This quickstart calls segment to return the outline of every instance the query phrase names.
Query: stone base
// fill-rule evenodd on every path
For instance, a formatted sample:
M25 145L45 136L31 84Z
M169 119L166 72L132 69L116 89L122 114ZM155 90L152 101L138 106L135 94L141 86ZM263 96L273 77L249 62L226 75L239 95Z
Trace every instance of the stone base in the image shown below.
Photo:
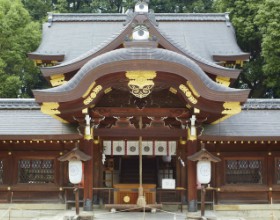
M197 200L192 200L188 202L188 212L197 212L198 210L197 204Z
M93 211L93 207L92 202L90 199L86 199L84 202L84 206L83 210L86 211Z

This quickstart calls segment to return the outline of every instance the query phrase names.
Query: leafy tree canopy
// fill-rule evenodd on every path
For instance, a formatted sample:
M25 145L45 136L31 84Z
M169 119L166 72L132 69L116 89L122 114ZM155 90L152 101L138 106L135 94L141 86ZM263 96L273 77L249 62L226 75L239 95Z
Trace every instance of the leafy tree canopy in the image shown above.
M280 33L279 22L280 22L278 10L280 2L275 0L216 0L214 6L219 12L230 11L231 20L236 30L237 38L239 46L245 51L249 52L251 54L251 58L244 68L237 83L237 87L248 88L252 89L251 97L259 98L264 97L280 97L280 91L277 85L279 85L279 80L277 83L277 74L279 74L279 67L277 71L276 61L280 59L279 54L277 56L277 48L279 48L279 37ZM278 23L278 27L274 26ZM276 37L278 34L278 42Z
M28 12L23 6L20 0L0 0L0 82L1 80L0 89L0 97L18 97L25 96L27 97L31 95L30 86L35 88L39 81L38 71L30 60L26 56L27 53L34 50L38 46L40 39L40 29L38 23L32 22Z
M280 97L280 12L279 14L280 6L280 1L274 0L266 0L265 3L259 10L255 20L256 25L258 25L262 36L262 41L261 45L262 49L261 54L264 61L263 69L265 77L265 85L272 90L272 94L276 97Z

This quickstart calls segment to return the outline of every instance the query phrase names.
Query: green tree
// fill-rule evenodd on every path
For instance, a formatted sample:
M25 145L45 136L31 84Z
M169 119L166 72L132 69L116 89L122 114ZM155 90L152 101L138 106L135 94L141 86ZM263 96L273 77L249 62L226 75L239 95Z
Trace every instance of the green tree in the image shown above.
M271 89L273 97L280 97L280 12L279 14L280 8L280 1L274 0L265 0L265 3L260 8L256 17L255 22L258 25L262 35L262 41L261 45L262 49L261 54L264 61L263 69L265 78L265 83L267 87Z
M259 10L262 6L265 0L217 0L214 4L214 8L219 12L223 12L227 11L230 12L231 21L236 31L237 39L239 46L245 51L250 53L251 57L249 62L245 64L245 66L239 78L236 82L236 86L238 87L251 89L251 93L250 96L255 98L260 97L265 97L270 96L270 92L265 83L265 79L262 67L264 62L263 58L261 56L262 44L262 35L259 26L255 23L255 19L257 15Z
M22 2L24 6L28 11L33 20L39 21L43 21L46 17L48 11L49 12L53 10L53 5L56 3L51 0L22 0Z
M93 12L92 10L91 3L94 1L92 0L56 0L53 4L54 10L55 10L62 13L64 12L73 13L86 13Z
M125 10L132 8L133 8L134 4L134 1L132 0L110 0L106 1L102 0L93 0L91 4L92 10L92 11L100 13L122 13L124 9Z
M32 95L29 85L32 85L35 89L39 81L39 76L38 71L33 64L27 57L26 54L31 51L34 51L40 42L40 27L38 23L32 22L27 10L23 6L20 0L0 0L0 82L1 80L0 89L0 97L28 97Z

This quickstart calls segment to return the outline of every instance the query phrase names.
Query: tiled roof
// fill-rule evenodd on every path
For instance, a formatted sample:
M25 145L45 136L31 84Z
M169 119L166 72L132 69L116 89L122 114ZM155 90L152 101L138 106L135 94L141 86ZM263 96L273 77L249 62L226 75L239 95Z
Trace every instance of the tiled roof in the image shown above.
M206 125L202 137L206 140L213 138L216 140L223 139L227 139L231 138L237 140L280 140L280 99L248 99L248 101L244 104L242 108L242 112L227 119L215 125Z
M218 137L223 138L242 138L245 140L246 138L255 137L264 140L265 138L270 139L280 139L280 99L249 99L243 106L243 111L239 114L235 115L228 119L216 125L210 125L206 126L203 135L206 139L212 136L216 138ZM78 135L76 128L68 124L64 124L50 116L44 114L39 110L39 106L34 99L0 99L0 139L13 136L19 139L20 137L27 136L31 136L35 137L44 135L53 138L58 138L62 135Z
M69 124L65 124L56 119L55 119L48 115L44 114L38 109L28 109L23 106L31 106L27 103L24 103L24 105L18 105L16 110L13 105L12 109L0 109L0 139L4 139L12 136L19 139L30 136L33 138L47 136L53 139L62 139L66 137L70 138L71 136L76 137L78 136L77 128Z
M280 140L280 110L264 110L256 109L254 110L244 110L240 113L229 118L217 124L213 125L206 125L202 135L202 139L212 139L217 140L221 139L244 140Z
M40 111L40 106L36 103L34 99L0 99L0 139L31 139L37 138L40 139L45 139L47 136L51 139L74 139L80 136L75 126L68 124L63 123L56 119L55 119L48 115L44 114Z
M157 48L123 48L106 53L99 56L93 59L87 63L77 72L75 76L65 84L57 87L41 90L35 90L34 93L36 99L42 101L40 98L47 99L51 101L55 101L55 94L59 94L62 96L58 99L65 101L68 101L79 98L79 94L73 93L73 96L69 96L69 92L72 92L79 86L81 81L89 75L93 78L92 70L96 69L101 66L110 65L114 65L112 64L124 61L151 60L155 60L166 62L171 62L178 65L184 66L185 69L190 69L196 76L193 76L190 74L185 76L193 80L197 76L198 76L201 81L197 84L201 85L195 89L201 94L205 94L204 98L208 98L211 100L214 96L212 93L216 94L215 99L217 101L224 101L225 95L226 94L228 99L232 101L244 101L246 95L246 100L248 95L248 90L235 89L223 86L211 80L205 72L193 61L180 54L168 50ZM212 91L208 93L204 91Z
M122 30L127 17L132 15L120 14L52 14L49 19L49 23L44 24L43 29L43 37L41 45L34 53L44 55L49 54L53 55L58 54L65 54L64 62L72 61L78 57L100 48L100 44L105 43ZM171 40L185 50L214 64L213 55L237 55L244 54L240 49L236 42L234 29L229 21L227 13L208 13L202 14L198 13L184 14L178 14L173 13L169 14L155 14L155 18L159 25L158 28L162 32Z

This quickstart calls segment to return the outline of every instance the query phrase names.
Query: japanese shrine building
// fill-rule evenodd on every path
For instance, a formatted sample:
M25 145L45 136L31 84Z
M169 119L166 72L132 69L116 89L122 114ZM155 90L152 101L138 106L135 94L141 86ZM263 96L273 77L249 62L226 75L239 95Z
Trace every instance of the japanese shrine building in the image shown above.
M217 204L280 203L280 100L248 99L250 90L230 88L238 77L244 64L249 58L249 54L242 52L236 42L234 29L227 13L187 14L153 14L145 1L139 1L133 10L123 14L49 14L48 22L44 24L42 41L38 49L28 55L41 69L42 74L49 83L51 88L42 90L33 90L35 99L0 99L0 202L40 202L63 203L73 199L72 190L73 185L69 182L67 162L61 162L57 159L77 146L80 150L93 158L84 163L84 180L81 186L85 210L90 210L93 204L102 201L107 204L135 204L138 196L139 170L139 152L143 154L142 178L145 198L148 204L178 201L188 204L189 211L196 211L198 203L196 173L196 164L186 158L200 150L202 143L208 151L220 158L221 162L213 164L211 181L209 189L211 196L210 200ZM176 184L174 192L178 197L171 198L169 193L162 188L162 179L174 179Z

